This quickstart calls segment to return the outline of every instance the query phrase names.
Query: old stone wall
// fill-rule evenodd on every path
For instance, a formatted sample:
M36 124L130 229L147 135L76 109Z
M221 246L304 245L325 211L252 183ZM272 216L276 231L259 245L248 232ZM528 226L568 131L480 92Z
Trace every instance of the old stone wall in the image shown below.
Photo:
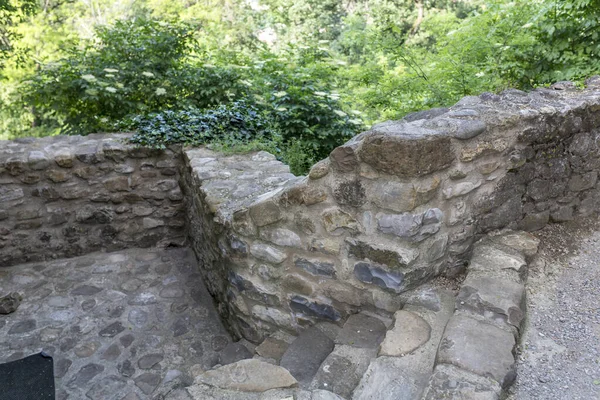
M130 247L148 247L158 244L182 244L185 239L185 225L183 196L179 186L180 151L169 150L154 152L125 144L126 135L91 135L86 137L74 136L61 136L38 139L23 139L15 141L0 141L0 266L79 255L102 249L110 251Z
M348 315L361 311L390 316L404 305L414 289L441 274L452 276L462 271L470 259L473 243L484 233L505 228L535 230L552 221L559 222L598 211L600 196L597 180L600 169L600 78L590 80L586 89L577 91L569 82L527 93L514 90L465 98L449 109L430 110L378 125L334 150L329 158L314 165L307 177L296 177L272 155L262 152L239 155L223 155L205 148L152 151L124 145L125 135L54 138L0 143L0 265L59 256L64 257L95 250L182 242L185 232L194 250L202 275L222 314L234 333L256 343L276 330L297 331L320 320L341 324Z
M600 132L600 81L592 78L585 90L577 90L568 82L526 93L516 90L465 98L449 109L434 110L378 125L334 150L329 158L316 164L307 177L290 182L271 192L249 197L247 204L230 204L217 199L230 197L233 188L222 188L225 181L234 188L242 182L236 176L216 176L224 170L218 156L213 155L209 165L192 164L205 178L202 183L209 193L205 198L209 210L213 208L221 233L212 241L220 244L219 266L221 279L227 275L228 283L219 292L227 298L229 314L241 321L244 336L253 341L265 333L277 329L299 329L318 320L340 321L359 310L390 314L400 308L412 289L441 274L454 275L462 271L470 258L473 243L484 233L502 228L539 229L551 221L559 222L598 211L597 177L600 166L598 139Z

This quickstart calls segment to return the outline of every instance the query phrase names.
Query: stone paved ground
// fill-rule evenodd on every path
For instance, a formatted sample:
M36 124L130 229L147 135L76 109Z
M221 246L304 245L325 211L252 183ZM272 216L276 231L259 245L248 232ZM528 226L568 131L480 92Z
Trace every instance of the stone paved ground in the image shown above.
M113 253L95 253L76 258L14 266L0 269L0 292L17 291L23 295L23 302L14 314L0 315L0 362L15 360L42 350L54 356L58 400L70 399L117 400L162 399L175 387L192 384L193 372L208 369L219 362L219 353L231 341L219 319L210 297L203 284L193 255L189 249L131 249Z
M512 390L511 400L550 400L558 399L581 400L600 399L600 221L581 221L549 226L537 234L541 240L539 259L531 264L528 285L528 320L522 342L517 381Z

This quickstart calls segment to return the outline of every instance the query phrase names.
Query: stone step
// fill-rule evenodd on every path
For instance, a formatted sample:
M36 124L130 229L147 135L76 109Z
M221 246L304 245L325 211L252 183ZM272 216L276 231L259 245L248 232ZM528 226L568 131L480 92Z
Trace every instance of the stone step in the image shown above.
M517 251L529 261L537 253L540 241L530 233L521 231L507 231L499 234L488 237L489 241L497 245L507 247Z
M456 299L456 309L462 311L479 315L495 325L501 325L505 324L511 331L515 329L517 333L525 316L525 288L524 284L508 280L495 277L491 277L479 272L470 272L464 282Z
M315 327L311 327L300 334L296 340L290 345L281 357L280 366L288 370L291 374L298 382L301 387L305 388L311 385L312 380L317 373L322 363L334 349L334 341L320 331Z
M486 377L482 377L451 365L441 364L436 367L426 390L421 400L457 399L490 400L500 400L501 388L499 384L493 380Z
M284 400L288 399L301 400L346 400L341 397L329 391L321 390L316 390L312 391L299 389L272 389L261 393L251 392L242 392L234 390L228 390L210 386L202 383L199 383L186 388L188 397L174 398L169 397L168 400L262 400Z
M406 304L403 310L397 312L391 328L387 333L379 351L379 357L372 361L353 395L352 400L385 400L390 399L407 400L418 399L425 388L434 367L438 346L447 323L454 312L454 296L448 291L438 289L424 288L414 293L409 299L414 304ZM410 342L411 346L406 345Z
M295 387L298 385L298 381L284 368L277 366L255 359L245 359L202 373L195 378L195 383L202 383L209 386L227 390L234 390L248 392L263 392L271 389Z
M336 345L334 351L328 355L321 365L310 386L313 389L322 389L334 392L344 398L349 398L356 387L362 378L370 363L377 355L377 349L373 348L361 348L348 345Z
M478 272L487 276L508 280L518 283L522 283L525 279L527 274L527 265L524 257L517 254L511 254L505 251L499 249L495 246L486 243L482 243L475 246L471 260L468 267L469 274L474 272Z
M462 315L454 315L449 321L440 344L437 357L437 364L450 364L483 377L491 377L503 387L509 387L516 377L514 353L516 342L514 335L490 324Z

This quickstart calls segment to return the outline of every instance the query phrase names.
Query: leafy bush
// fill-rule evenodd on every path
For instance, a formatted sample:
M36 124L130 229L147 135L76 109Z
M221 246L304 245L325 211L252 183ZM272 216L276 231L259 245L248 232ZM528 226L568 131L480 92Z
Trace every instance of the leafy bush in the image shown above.
M97 29L97 42L88 42L83 50L72 48L68 58L44 66L41 71L26 81L23 87L25 104L32 107L40 118L43 114L47 125L53 123L62 127L63 133L85 133L108 130L115 122L128 116L149 113L167 109L182 109L186 107L204 108L228 101L245 88L238 82L238 75L232 68L201 65L189 59L194 47L193 26L181 23L176 24L140 19L126 21L118 21L111 28L101 27Z
M262 112L252 105L242 101L237 101L226 105L222 105L212 110L203 111L196 109L191 109L180 111L166 111L145 116L137 116L131 119L120 123L118 128L135 128L137 132L131 137L131 142L137 144L154 148L164 148L170 144L182 144L195 146L210 143L218 143L226 145L242 145L258 140L262 140L266 142L276 140L278 133L274 127L272 121Z

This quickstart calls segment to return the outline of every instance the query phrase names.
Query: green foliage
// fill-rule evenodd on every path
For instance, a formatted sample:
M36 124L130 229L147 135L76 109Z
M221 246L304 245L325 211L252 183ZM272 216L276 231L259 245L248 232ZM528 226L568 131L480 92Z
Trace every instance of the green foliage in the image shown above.
M600 0L178 0L98 0L92 3L81 0L46 0L33 11L31 0L0 0L0 137L28 135L138 129L134 142L159 147L173 143L210 144L224 151L270 150L299 173L371 123L400 118L412 111L453 104L463 96L513 87L527 89L561 80L581 80L600 71Z
M2 68L5 61L11 54L14 50L14 41L18 39L19 35L15 30L15 25L24 20L29 15L33 14L36 10L37 2L34 0L0 0L0 75L1 77ZM23 54L19 54L18 57L21 58Z
M23 85L24 103L35 108L36 118L45 118L40 123L60 125L65 133L85 133L107 130L117 121L131 115L155 112L164 109L175 109L189 107L208 107L233 98L236 93L244 88L236 83L238 74L230 67L204 66L190 59L190 53L194 50L193 27L187 24L136 19L128 21L118 21L112 28L98 27L96 41L86 43L83 49L71 48L67 58L45 65Z
M195 146L208 143L219 143L226 145L248 144L253 141L262 139L266 141L274 140L278 134L268 116L254 106L243 101L237 101L226 105L222 105L212 110L202 111L195 109L180 111L166 111L145 116L136 116L130 120L121 122L118 128L135 128L136 132L131 139L133 143L154 148L164 148L170 144L182 144Z

